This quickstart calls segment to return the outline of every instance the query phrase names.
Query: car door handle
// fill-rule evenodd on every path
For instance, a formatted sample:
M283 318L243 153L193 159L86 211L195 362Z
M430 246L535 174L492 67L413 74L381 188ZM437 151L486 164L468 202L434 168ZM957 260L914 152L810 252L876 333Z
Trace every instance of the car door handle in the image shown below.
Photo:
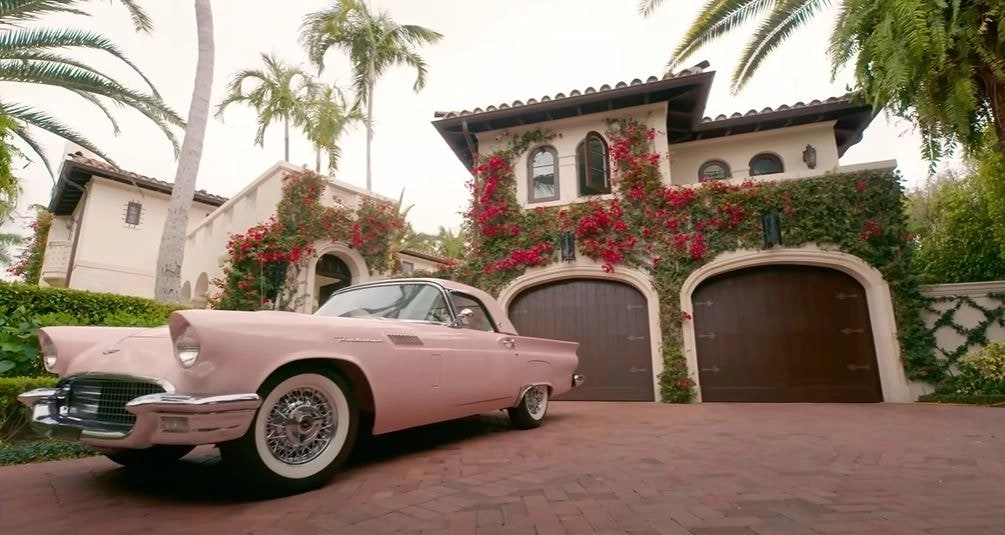
M516 343L515 339L511 338L504 338L501 340L501 344L505 347L511 349L515 348Z

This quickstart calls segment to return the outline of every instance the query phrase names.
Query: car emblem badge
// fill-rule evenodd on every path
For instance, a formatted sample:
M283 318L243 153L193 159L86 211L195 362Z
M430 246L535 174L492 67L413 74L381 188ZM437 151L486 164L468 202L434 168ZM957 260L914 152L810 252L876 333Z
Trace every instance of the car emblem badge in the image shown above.
M383 340L374 338L347 337L339 336L334 338L334 342L347 343L383 343Z
M105 350L101 353L104 355L108 355L116 353L120 351L120 349L116 348L110 348Z

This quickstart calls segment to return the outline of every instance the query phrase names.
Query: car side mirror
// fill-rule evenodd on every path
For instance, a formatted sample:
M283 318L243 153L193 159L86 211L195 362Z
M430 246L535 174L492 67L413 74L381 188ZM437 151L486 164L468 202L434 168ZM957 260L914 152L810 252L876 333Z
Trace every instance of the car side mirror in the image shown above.
M459 328L468 325L470 322L470 318L475 314L472 310L468 308L464 308L458 312L457 316L455 320L449 324L450 327L455 328Z

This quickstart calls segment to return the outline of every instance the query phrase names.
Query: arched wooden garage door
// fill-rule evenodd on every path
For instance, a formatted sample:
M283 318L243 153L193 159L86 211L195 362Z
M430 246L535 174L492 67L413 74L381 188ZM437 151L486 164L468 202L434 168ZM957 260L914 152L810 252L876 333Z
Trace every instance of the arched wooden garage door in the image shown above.
M704 281L692 294L697 359L703 401L832 402L870 402L883 401L865 292L857 281L843 272L825 268L802 266L766 266L727 273Z
M580 343L578 354L580 361L578 372L585 374L586 380L583 385L556 399L573 400L610 400L653 401L654 397L649 319L645 297L635 289L623 283L593 279L576 279L536 286L519 294L511 303L509 312L512 321L521 335L576 341Z

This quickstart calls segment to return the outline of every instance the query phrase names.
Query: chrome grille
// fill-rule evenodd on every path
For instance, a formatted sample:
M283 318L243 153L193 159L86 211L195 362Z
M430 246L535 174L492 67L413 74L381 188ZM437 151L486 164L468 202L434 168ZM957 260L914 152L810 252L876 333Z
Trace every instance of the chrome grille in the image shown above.
M136 417L125 409L126 403L137 397L149 394L164 392L163 388L157 384L138 380L92 377L82 377L68 380L69 391L65 404L66 410L65 415L86 424L91 424L103 427L132 427Z

